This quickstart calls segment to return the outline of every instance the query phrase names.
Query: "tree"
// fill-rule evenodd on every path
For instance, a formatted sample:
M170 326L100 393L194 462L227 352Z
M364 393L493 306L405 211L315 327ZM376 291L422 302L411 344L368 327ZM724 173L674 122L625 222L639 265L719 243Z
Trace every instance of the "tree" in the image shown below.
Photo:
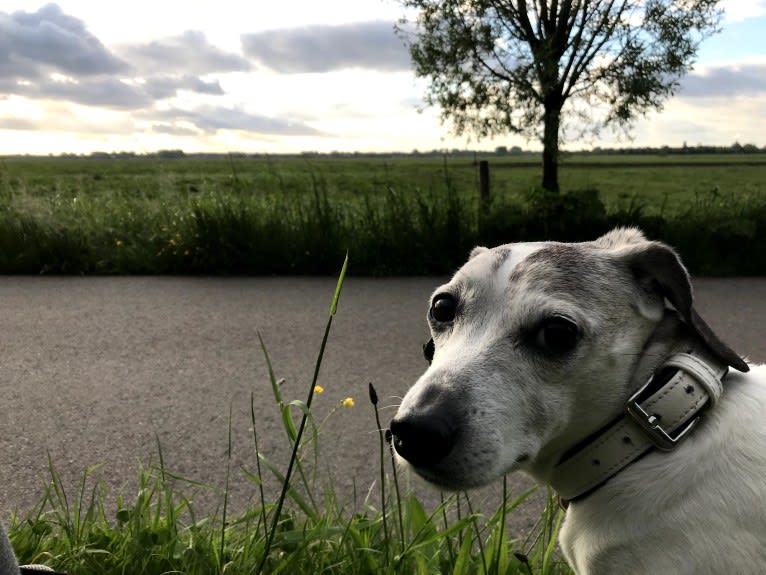
M405 7L418 10L414 22L403 19L397 29L408 45L417 76L429 79L425 102L441 107L442 122L452 118L455 133L471 132L480 137L516 133L541 139L543 146L543 188L558 191L558 153L563 111L571 112L594 131L603 126L629 128L638 116L662 107L663 101L677 90L681 76L691 69L699 43L718 29L721 13L717 0L540 0L531 2L503 0L399 0Z

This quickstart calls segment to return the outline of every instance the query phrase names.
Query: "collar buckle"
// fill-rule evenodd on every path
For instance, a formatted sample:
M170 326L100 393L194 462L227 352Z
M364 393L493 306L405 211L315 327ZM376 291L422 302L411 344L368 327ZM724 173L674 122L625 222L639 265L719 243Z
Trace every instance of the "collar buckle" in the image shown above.
M663 451L672 451L692 430L700 422L701 414L694 417L675 430L669 430L662 427L660 418L657 414L648 412L641 406L641 402L648 398L651 394L649 390L654 382L652 377L648 382L628 399L624 408L627 415L642 428L653 445Z

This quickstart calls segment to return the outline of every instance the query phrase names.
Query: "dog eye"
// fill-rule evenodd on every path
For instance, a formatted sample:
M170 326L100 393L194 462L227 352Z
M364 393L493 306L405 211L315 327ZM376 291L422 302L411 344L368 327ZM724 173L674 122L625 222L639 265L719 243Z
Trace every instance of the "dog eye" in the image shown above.
M435 296L431 304L430 313L431 318L437 322L442 323L448 323L453 321L456 315L457 303L455 299L451 294L443 293Z
M580 335L577 325L568 319L559 316L556 316L545 319L539 326L535 337L535 344L541 349L559 355L570 351L577 345Z

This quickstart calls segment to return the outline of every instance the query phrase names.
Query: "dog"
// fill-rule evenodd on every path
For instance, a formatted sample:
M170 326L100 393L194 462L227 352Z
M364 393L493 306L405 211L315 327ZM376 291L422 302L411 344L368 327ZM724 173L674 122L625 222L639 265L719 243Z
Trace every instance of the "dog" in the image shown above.
M524 471L539 483L554 487L567 510L559 541L565 558L578 575L623 574L753 574L766 572L766 365L749 365L717 337L695 310L689 276L675 251L663 243L647 240L639 230L620 227L589 243L542 242L509 244L491 249L477 247L449 283L435 289L427 316L433 340L423 347L431 365L404 396L389 429L398 460L428 481L444 489L459 490L482 486L513 471Z

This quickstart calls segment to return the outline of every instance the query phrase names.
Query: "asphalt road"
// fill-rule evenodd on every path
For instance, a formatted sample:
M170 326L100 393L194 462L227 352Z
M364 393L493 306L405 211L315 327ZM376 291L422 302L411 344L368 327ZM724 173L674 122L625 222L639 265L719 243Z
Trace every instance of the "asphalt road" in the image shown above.
M82 472L91 465L105 463L93 476L108 485L112 497L122 491L128 500L135 494L138 468L158 460L157 439L161 445L167 469L192 480L221 487L226 477L228 421L232 421L232 506L239 510L258 491L239 468L255 469L250 403L253 397L260 451L279 464L286 462L288 449L256 334L262 334L286 400L305 398L325 325L335 280L331 278L122 278L0 277L0 518L12 511L26 513L39 499L48 480L48 453L71 496L78 488ZM320 374L324 393L314 398L317 421L330 414L320 430L321 465L330 469L339 498L351 506L356 491L359 506L377 475L378 439L372 408L367 399L367 383L374 382L382 401L384 422L392 418L398 398L426 367L420 348L427 335L424 319L428 294L445 278L351 279L346 282ZM766 279L696 280L697 309L729 344L755 361L766 362ZM520 532L525 531L537 516L541 498L537 496L513 521ZM221 495L202 489L196 498L203 510L221 505ZM487 499L489 508L497 508L495 488L477 494L478 504ZM530 482L520 476L512 481L516 493ZM434 502L434 493L416 482L415 488ZM345 397L354 397L354 408L338 408Z

